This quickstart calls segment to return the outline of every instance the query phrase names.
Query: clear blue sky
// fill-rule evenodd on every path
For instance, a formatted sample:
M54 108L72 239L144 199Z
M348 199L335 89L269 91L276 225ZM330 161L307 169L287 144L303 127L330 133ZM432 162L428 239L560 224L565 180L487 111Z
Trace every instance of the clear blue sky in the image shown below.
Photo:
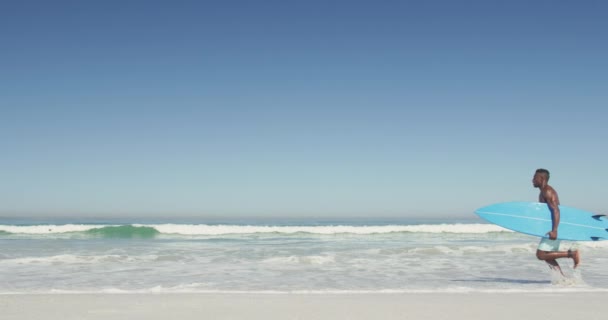
M39 215L113 216L120 215L161 216L199 215L244 216L461 216L492 202L536 199L537 192L530 183L535 168L547 167L563 204L595 211L607 211L608 149L608 4L604 1L485 1L22 1L0 2L0 216Z

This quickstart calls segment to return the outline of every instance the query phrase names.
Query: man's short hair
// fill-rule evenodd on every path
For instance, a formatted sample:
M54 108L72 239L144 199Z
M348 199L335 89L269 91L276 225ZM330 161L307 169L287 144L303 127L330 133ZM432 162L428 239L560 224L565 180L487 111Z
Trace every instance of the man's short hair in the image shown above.
M547 180L548 181L550 177L550 172L546 169L541 168L536 170L536 173L541 174L545 176Z

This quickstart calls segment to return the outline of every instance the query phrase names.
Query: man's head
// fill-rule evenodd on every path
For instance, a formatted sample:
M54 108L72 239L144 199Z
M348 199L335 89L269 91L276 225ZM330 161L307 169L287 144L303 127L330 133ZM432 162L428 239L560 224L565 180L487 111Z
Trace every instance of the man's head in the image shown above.
M544 169L540 168L542 169L537 169L532 180L534 187L538 188L543 186L544 185L549 181L550 175L549 171L546 169Z

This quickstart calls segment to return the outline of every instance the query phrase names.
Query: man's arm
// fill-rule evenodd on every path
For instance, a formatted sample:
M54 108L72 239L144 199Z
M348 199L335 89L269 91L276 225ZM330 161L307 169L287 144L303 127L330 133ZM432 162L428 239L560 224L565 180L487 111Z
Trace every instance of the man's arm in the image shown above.
M552 214L552 230L548 234L550 239L553 240L557 239L558 235L558 228L560 220L560 210L558 204L557 196L555 191L551 189L547 189L544 196L548 206Z

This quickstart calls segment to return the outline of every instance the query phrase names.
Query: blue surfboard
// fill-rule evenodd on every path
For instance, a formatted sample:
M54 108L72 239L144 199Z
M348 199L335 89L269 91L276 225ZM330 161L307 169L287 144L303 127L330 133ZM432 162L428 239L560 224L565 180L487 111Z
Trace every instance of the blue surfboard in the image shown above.
M550 210L546 203L530 202L509 202L494 204L477 209L475 213L484 219L492 223L517 232L540 237L547 237L547 233L552 229L552 219ZM564 240L585 241L589 241L608 240L608 217L605 215L600 215L574 208L560 205L560 222L558 228L558 239Z

